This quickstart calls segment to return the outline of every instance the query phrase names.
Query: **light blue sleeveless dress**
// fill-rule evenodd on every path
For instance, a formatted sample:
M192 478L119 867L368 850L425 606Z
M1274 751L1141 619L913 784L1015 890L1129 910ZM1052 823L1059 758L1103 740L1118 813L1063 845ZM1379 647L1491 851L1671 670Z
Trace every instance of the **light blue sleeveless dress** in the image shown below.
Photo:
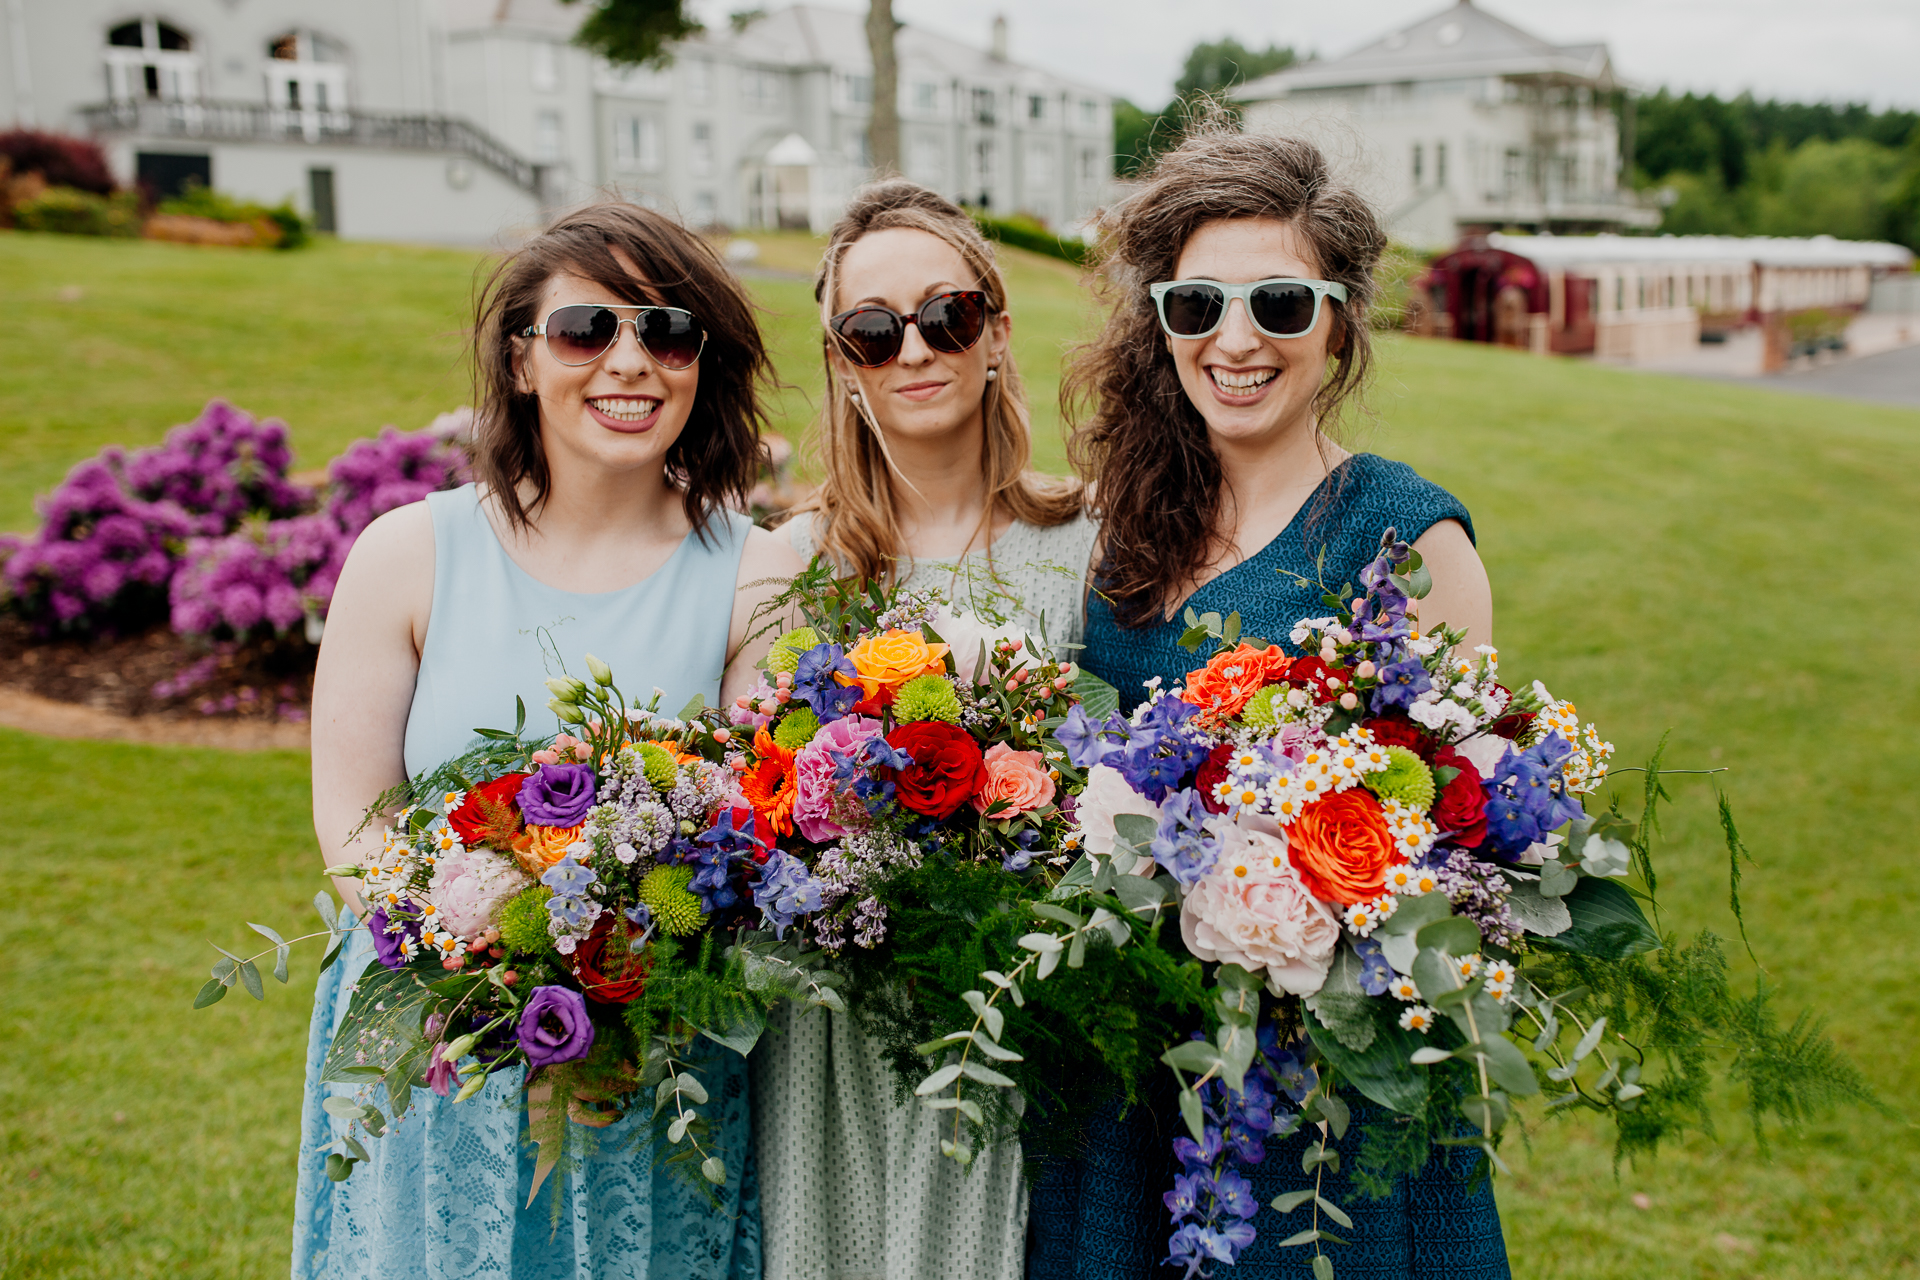
M324 1161L344 1126L322 1109L327 1095L354 1096L356 1087L321 1083L320 1067L373 949L363 928L318 982L307 1058L292 1259L293 1280L572 1280L757 1280L761 1272L759 1197L750 1128L746 1061L732 1051L708 1044L701 1065L718 1152L733 1173L717 1208L679 1172L658 1168L652 1144L631 1140L649 1122L645 1107L598 1134L598 1150L561 1180L561 1213L554 1226L550 1179L528 1209L534 1162L526 1138L521 1069L497 1073L483 1093L461 1105L416 1088L410 1112L367 1148L372 1158L337 1185L325 1176ZM609 593L574 594L543 585L511 561L481 510L472 485L427 497L436 542L432 611L405 736L405 765L410 777L467 749L477 728L512 728L516 694L527 703L529 731L553 724L543 679L559 673L552 652L578 675L587 651L611 663L624 691L643 700L658 685L665 714L675 714L696 694L718 701L739 563L751 522L734 512L715 515L704 537L691 533L661 568L639 584ZM383 1090L376 1085L369 1099L392 1116Z

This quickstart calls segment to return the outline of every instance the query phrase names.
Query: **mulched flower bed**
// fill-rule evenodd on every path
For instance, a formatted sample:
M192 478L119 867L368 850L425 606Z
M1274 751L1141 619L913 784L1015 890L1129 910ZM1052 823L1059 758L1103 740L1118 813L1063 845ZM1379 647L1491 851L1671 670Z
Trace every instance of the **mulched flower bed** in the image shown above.
M162 625L137 635L83 639L38 639L19 618L0 616L0 683L58 701L81 704L119 715L191 719L210 718L302 722L308 718L316 649L297 636L239 647L185 640Z

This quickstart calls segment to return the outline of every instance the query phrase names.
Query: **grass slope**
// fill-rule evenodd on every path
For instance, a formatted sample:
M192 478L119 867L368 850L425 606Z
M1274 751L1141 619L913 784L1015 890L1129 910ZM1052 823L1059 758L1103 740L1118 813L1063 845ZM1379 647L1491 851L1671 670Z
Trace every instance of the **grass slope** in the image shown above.
M1913 511L1920 506L1920 413L1640 375L1468 346L1387 341L1364 444L1410 462L1470 505L1494 584L1502 656L1514 678L1543 677L1616 740L1621 764L1637 763L1671 729L1670 764L1719 767L1758 863L1744 890L1753 943L1789 1010L1814 1005L1895 1107L1915 1098L1920 934L1902 922L1920 876L1910 852L1911 762L1920 756L1920 604L1906 584ZM15 892L0 913L0 1021L18 1048L0 1063L0 1272L10 1275L280 1274L284 1267L310 952L296 961L294 988L194 1015L186 1006L213 956L204 939L240 940L243 920L303 926L316 877L301 759L64 743L0 734L15 836L0 857ZM1613 1179L1603 1134L1577 1121L1539 1124L1529 1147L1508 1146L1517 1176L1499 1187L1516 1276L1592 1280L1647 1275L1822 1277L1920 1275L1920 1144L1910 1126L1855 1114L1820 1121L1759 1162L1736 1111L1720 1115L1722 1145L1695 1139ZM1708 781L1675 778L1662 887L1668 926L1733 932ZM25 468L54 476L97 443L32 429L21 403L58 404L62 389L20 372L18 330L0 340L0 439L11 494ZM1041 262L1015 280L1020 357L1036 385L1080 321L1071 275ZM232 360L171 367L159 358L113 395L186 407L143 420L150 439L217 390L247 405L249 392L205 380ZM784 371L806 394L818 359L806 284L756 280ZM88 262L144 247L0 236L0 291L18 254L61 257L42 285L57 290ZM374 248L334 245L332 289L371 290L346 268ZM343 442L380 415L422 421L444 398L409 414L339 416ZM258 255L247 271L286 271L288 259ZM465 289L469 260L446 276L451 297ZM390 262L426 262L431 253L396 249Z

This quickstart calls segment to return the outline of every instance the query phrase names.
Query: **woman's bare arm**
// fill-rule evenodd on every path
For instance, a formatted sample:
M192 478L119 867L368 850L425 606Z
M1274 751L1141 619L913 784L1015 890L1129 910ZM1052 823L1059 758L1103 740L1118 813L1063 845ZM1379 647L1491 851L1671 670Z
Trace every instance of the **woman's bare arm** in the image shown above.
M326 865L362 861L379 847L379 832L370 830L351 843L348 838L371 803L387 789L405 780L404 739L433 592L434 552L432 521L423 502L382 515L361 534L350 552L332 600L315 676L311 733L314 823ZM364 915L356 881L335 879L342 897Z
M1432 590L1410 610L1420 620L1423 632L1440 623L1466 631L1466 646L1492 644L1493 607L1488 576L1474 546L1459 521L1447 520L1435 524L1413 544L1432 578Z
M789 616L754 615L761 605L783 591L788 581L806 567L788 543L775 534L757 528L750 531L740 562L728 647L729 659L721 689L722 706L753 688L759 676L754 664L767 653L776 634L794 624Z

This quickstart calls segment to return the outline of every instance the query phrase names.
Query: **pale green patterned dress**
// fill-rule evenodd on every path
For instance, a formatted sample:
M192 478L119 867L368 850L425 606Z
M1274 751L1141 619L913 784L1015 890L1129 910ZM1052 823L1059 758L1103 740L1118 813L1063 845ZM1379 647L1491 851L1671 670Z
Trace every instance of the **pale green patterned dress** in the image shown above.
M751 1059L752 1112L761 1201L764 1280L1023 1280L1028 1199L1020 1143L1012 1141L982 1150L968 1171L940 1154L937 1118L914 1102L895 1106L894 1071L854 1017L781 1005ZM1043 614L1048 639L1056 644L1079 644L1083 628L1083 583L1096 526L1084 517L1047 529L1016 522L985 551L961 561L916 561L902 582L915 589L938 588L964 598L968 581L982 582L990 559L993 574L1024 602L1024 624L1038 637ZM802 515L793 532L794 548L805 558L814 552L810 517Z

